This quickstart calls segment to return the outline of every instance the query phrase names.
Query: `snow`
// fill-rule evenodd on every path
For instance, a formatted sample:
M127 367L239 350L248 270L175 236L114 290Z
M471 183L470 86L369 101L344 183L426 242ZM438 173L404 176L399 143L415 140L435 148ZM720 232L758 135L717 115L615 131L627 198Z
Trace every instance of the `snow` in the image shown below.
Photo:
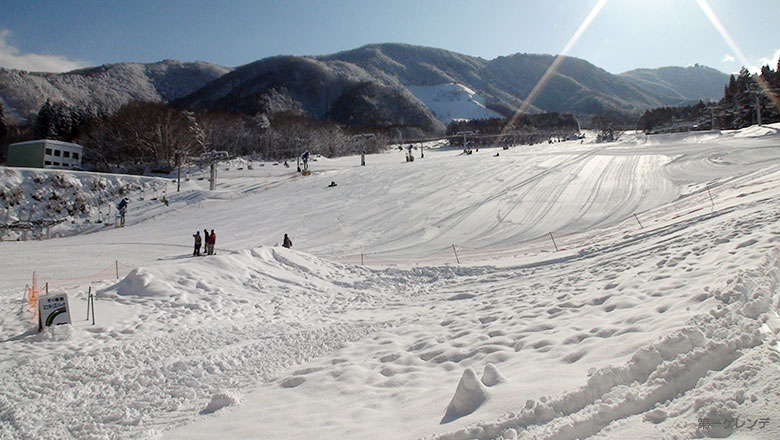
M433 86L406 86L410 91L429 108L436 118L446 125L454 119L475 119L502 118L500 114L486 107L486 100L468 87L457 83L450 83Z
M398 149L367 157L363 168L357 156L311 162L312 175L303 177L279 164L253 162L251 170L242 163L221 167L217 189L210 192L201 172L192 171L178 194L168 181L168 206L131 192L127 226L83 228L79 223L63 222L58 239L2 242L0 271L0 438L308 439L313 438L561 439L686 438L716 437L778 439L780 399L778 288L780 281L780 138L777 124L734 131L648 136L633 132L610 144L568 142L498 149L484 148L471 155L432 143L410 163ZM68 292L73 324L38 332L22 296L33 272L54 291ZM5 169L3 187L41 188L53 172ZM194 231L215 229L217 256L191 257ZM95 293L95 325L85 319L87 292ZM104 176L107 188L136 181L137 176ZM87 181L91 174L59 171L65 181ZM79 188L87 202L98 196L86 183ZM279 247L284 232L294 241L293 250Z

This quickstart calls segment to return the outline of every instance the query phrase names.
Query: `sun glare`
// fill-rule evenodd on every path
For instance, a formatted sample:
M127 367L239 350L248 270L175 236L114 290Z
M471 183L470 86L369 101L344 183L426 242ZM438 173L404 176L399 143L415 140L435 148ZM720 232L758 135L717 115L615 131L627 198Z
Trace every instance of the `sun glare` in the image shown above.
M585 31L608 2L608 0L599 0L568 41L562 50L555 58L551 64L524 100L519 108L504 128L502 134L505 134L514 124L521 115L527 110L552 76L557 70L563 60Z

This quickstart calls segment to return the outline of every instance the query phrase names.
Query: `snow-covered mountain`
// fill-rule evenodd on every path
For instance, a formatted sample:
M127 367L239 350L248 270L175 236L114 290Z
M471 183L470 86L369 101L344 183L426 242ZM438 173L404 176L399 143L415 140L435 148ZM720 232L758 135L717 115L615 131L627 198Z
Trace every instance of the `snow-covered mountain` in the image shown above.
M28 117L36 112L46 99L67 101L80 106L92 105L112 111L130 100L176 101L178 105L246 113L285 111L306 114L318 120L330 120L356 127L395 127L426 132L442 132L444 120L494 114L510 115L517 109L554 60L554 56L519 53L488 60L439 49L401 44L371 44L356 49L318 57L279 56L267 58L233 69L201 62L187 63L169 60L152 64L122 63L58 74L26 72L0 69L0 98L12 117ZM566 56L527 111L560 112L586 116L604 113L637 113L649 108L719 97L729 76L706 67L646 69L613 75L581 59ZM444 110L424 87L447 89L450 84L458 84L484 98L473 102L490 110L474 113L475 106L450 105Z
M204 62L183 62L172 60L166 60L160 62L147 64L135 63L119 63L61 73L49 73L29 72L0 68L0 95L6 111L14 119L27 119L36 114L43 103L49 98L52 102L63 101L82 107L91 106L111 111L132 100L149 101L169 101L192 92L232 69Z
M476 119L499 118L503 115L486 108L486 100L475 92L462 84L450 83L441 85L427 86L407 86L411 93L426 105L436 118L446 125L454 119Z
M719 100L723 97L724 86L728 81L728 75L715 69L697 64L689 67L665 67L654 69L636 69L619 75L634 83L638 86L651 91L666 103L676 103L680 101Z

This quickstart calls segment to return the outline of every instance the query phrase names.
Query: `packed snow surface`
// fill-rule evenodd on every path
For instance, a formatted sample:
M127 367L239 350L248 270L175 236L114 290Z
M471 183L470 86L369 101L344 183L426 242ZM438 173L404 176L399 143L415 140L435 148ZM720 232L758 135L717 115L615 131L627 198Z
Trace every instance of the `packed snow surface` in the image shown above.
M313 439L471 439L780 438L780 364L778 285L780 278L780 124L737 131L648 136L632 133L613 143L572 142L482 149L470 155L432 143L410 163L398 149L365 158L315 158L312 176L301 176L279 163L223 164L215 192L194 169L176 193L168 180L167 205L140 195L145 183L125 177L105 178L132 184L126 227L84 225L84 220L62 223L58 239L2 241L0 272L0 438L87 439ZM39 332L23 298L35 270L39 284L69 295L73 323ZM61 171L7 170L5 186L29 188ZM193 234L206 228L216 232L216 255L193 257ZM86 318L88 291L95 294L95 324ZM294 241L292 250L279 246L285 233ZM95 196L83 185L84 201Z

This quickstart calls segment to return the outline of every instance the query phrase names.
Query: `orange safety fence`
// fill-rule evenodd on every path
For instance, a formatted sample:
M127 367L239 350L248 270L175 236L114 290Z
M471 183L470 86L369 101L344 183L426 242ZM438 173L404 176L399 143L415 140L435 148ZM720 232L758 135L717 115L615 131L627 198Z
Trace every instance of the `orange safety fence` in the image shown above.
M104 281L117 280L126 275L136 267L129 265L116 261L114 263L97 272L80 277L62 278L48 277L43 279L48 285L49 288L73 288L90 283Z

